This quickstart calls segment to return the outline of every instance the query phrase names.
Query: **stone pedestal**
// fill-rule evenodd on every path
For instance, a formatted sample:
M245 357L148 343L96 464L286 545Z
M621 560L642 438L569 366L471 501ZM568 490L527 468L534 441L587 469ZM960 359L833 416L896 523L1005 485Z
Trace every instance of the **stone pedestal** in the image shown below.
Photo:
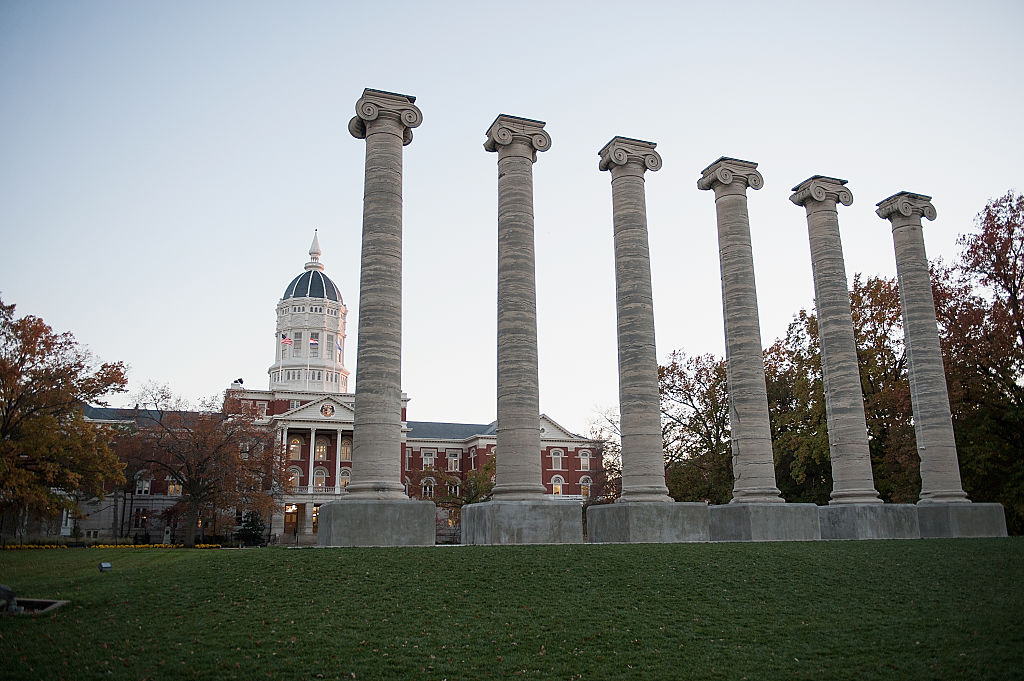
M1005 513L1001 503L918 503L917 508L921 538L989 537L1007 537Z
M922 218L933 220L938 216L929 196L901 192L878 203L877 215L891 222L895 253L915 430L922 482L920 500L938 503L970 503L962 487L949 404L945 373L938 334L928 261L923 238Z
M816 175L793 188L792 202L806 208L818 322L820 349L833 484L830 504L881 504L874 483L849 293L839 228L837 204L852 205L853 197L844 180Z
M746 192L747 188L760 189L763 185L763 178L752 162L723 157L703 170L698 189L714 191L717 218L724 318L734 484L732 503L784 503L776 483L753 263Z
M913 504L846 503L818 507L821 536L822 540L865 539L915 539L921 537L918 522L918 508Z
M323 504L319 510L317 545L321 547L392 546L432 546L435 542L435 503L424 500L361 499L350 496L343 500Z
M587 523L588 541L592 543L662 543L705 542L710 540L710 518L708 505L704 503L681 502L673 503L629 502L615 503L590 506L587 510Z
M582 508L577 500L536 500L496 500L464 506L462 510L462 543L469 545L514 544L548 544L583 543L582 522Z
M665 483L665 474L651 274L644 183L645 170L659 170L663 163L654 143L616 136L601 149L599 168L610 171L612 180L618 356L619 396L622 473L620 502L642 502L673 503Z
M817 506L813 504L797 503L733 503L726 505L719 505L709 507L711 541L798 541L817 540L821 538Z

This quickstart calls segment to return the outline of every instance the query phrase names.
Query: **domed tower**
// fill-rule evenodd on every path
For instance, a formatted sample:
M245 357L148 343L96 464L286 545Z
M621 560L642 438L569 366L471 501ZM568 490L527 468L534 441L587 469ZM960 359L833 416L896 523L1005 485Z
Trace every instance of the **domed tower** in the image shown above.
M345 323L347 312L340 292L331 279L324 274L324 266L319 260L322 253L316 232L309 251L310 261L305 264L304 271L289 283L277 307L277 329L275 337L275 362L268 371L271 390L291 390L315 392L342 393L348 392L348 372L344 366Z

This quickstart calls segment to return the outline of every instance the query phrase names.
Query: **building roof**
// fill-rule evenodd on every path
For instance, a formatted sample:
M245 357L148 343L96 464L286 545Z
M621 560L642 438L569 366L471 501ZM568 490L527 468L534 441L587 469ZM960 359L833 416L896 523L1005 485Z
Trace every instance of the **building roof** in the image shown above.
M321 271L311 269L304 272L293 279L288 285L281 299L298 298L322 298L344 304L340 292L332 280Z
M409 431L406 438L419 439L440 439L463 440L479 435L496 435L496 421L489 424L470 424L454 423L407 421Z

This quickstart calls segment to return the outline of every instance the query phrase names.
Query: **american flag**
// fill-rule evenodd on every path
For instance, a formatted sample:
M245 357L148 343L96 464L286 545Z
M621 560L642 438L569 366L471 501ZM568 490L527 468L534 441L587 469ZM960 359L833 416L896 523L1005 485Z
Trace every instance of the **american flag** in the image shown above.
M281 337L281 341L282 345L293 345L293 340L286 335L288 334L282 334Z

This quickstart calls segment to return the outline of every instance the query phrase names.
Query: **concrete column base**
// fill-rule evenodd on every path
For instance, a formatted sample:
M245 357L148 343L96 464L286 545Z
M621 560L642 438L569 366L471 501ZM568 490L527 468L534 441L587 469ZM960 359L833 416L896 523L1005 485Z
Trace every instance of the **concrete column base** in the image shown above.
M709 507L706 503L683 502L618 502L591 506L587 510L588 541L592 543L663 543L706 542L710 540L710 524Z
M322 504L319 511L317 544L322 547L379 546L432 546L435 542L435 503L424 500L347 499Z
M816 504L796 503L734 503L725 505L717 505L709 507L711 541L798 541L817 540L821 538L817 508Z
M1007 534L1004 508L999 503L918 503L917 508L921 538L979 537L1005 537Z
M462 510L462 543L467 545L520 544L550 544L583 543L582 522L582 509L578 501L535 500L492 501L464 506Z
M916 539L921 537L918 521L918 508L911 504L890 504L868 503L866 504L835 504L818 507L821 538L825 540L844 539Z

